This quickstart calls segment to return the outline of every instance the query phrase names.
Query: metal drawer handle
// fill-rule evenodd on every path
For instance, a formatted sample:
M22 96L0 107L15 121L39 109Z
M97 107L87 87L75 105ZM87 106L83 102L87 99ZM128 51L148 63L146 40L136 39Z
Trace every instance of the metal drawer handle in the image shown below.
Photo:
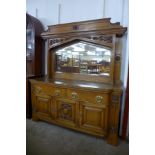
M40 93L42 89L42 88L37 86L36 88L35 86L35 91L36 93Z
M72 92L71 96L73 100L78 98L78 96L76 92Z
M55 96L59 96L60 94L60 90L55 90Z
M96 102L99 104L103 103L103 97L101 96L96 96Z

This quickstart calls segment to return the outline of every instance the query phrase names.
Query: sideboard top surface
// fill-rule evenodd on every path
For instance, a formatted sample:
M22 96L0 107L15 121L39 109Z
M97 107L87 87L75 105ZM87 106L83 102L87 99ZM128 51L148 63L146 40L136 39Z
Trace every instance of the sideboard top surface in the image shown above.
M98 90L107 91L109 92L113 90L114 89L120 91L121 91L121 85L114 86L109 84L100 83L94 82L80 81L72 80L56 79L51 79L45 77L34 79L30 79L30 82L33 83L41 83L45 84L45 83L49 85L53 85L63 87L69 88L67 87L76 88L88 90L95 90L93 91Z

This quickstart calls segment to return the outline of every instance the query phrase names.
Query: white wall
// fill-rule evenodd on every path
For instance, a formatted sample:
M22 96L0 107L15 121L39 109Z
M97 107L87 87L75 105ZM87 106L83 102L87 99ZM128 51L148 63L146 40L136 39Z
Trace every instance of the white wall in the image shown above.
M28 13L38 18L43 24L45 28L46 29L47 29L47 25L55 25L53 24L72 22L79 21L109 17L110 17L112 22L119 22L124 26L128 27L128 6L129 8L128 0L27 0L27 7L26 9ZM127 32L123 37L121 42L122 46L122 62L121 79L123 82L123 92L121 111L121 115L123 116L124 107L125 91L127 81L128 63L128 37ZM121 118L121 125L122 123L122 116Z
M122 14L123 6L122 8L123 4L123 0L105 0L105 6L106 4L105 9L105 16L107 17L111 17L112 18L112 22L121 22L122 18Z
M60 1L56 0L26 0L26 7L27 13L31 14L33 16L38 18L43 24L45 29L47 29L47 25L51 25L59 23L58 22L58 2ZM37 12L36 10L37 8Z
M102 18L103 16L103 0L61 0L62 9L61 16L61 23L72 22L77 21L81 21L93 19Z
M47 25L59 24L58 23L60 19L60 23L64 23L71 22L87 20L92 19L98 19L103 17L103 0L60 0L27 0L26 9L28 13L36 17L44 24L45 28L47 28ZM59 3L60 5L60 18L59 15ZM36 14L36 10L37 8L37 12Z

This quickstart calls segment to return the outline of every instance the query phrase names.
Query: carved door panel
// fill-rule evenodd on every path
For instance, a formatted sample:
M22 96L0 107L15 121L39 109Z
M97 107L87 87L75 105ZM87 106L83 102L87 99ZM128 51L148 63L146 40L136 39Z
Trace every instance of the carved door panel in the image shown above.
M107 131L107 118L108 112L105 106L96 106L92 104L84 103L86 102L81 102L80 105L80 127L89 131L94 132L101 135L106 135Z
M76 102L71 100L63 99L56 99L56 120L62 124L65 124L71 126L75 126L76 122Z
M50 96L46 95L40 95L38 96L37 94L36 99L35 110L37 114L45 116L52 116L51 113L52 115L51 111L51 108L52 100Z

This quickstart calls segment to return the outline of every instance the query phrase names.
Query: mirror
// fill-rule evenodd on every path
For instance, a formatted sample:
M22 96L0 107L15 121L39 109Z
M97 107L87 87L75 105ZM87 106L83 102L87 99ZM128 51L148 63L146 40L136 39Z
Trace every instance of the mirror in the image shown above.
M26 59L28 60L32 60L32 53L34 46L33 48L34 44L34 36L33 29L31 28L27 28L26 31Z
M111 57L111 53L110 49L105 48L102 46L100 46L95 44L91 44L86 42L81 42L83 41L76 43L65 47L56 51L56 58L55 56L56 64L56 71L59 72L63 72L74 73L100 75L110 76L110 69Z

